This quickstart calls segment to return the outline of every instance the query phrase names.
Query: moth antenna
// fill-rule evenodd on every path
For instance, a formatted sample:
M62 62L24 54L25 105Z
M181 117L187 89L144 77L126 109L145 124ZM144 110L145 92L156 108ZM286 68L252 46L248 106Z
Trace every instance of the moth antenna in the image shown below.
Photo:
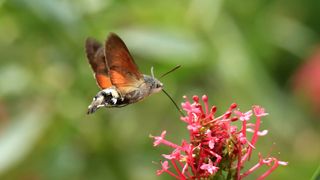
M160 78L161 78L172 72L181 67L181 65L178 65L169 71L160 76Z
M153 79L155 78L154 75L154 67L152 65L151 70L151 75Z
M177 104L167 92L163 89L161 90L165 93L175 106L181 115L181 116L185 116L185 115L182 111Z

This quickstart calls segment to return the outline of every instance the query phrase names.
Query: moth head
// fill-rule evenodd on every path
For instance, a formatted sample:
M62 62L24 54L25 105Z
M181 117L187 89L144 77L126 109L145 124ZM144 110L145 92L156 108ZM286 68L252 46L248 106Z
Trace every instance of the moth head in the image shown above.
M149 88L149 94L151 94L159 92L163 89L163 84L157 79L151 76L145 75L144 74L144 79L146 84Z
M159 92L163 89L163 85L160 81L155 78L153 78L153 82L151 90L151 93L155 93Z

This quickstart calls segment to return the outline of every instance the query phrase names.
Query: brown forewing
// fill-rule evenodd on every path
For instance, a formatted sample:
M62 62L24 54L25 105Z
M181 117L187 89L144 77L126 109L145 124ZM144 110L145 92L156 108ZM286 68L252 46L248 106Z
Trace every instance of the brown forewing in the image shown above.
M130 54L125 44L120 38L120 37L113 33L111 33L108 38L105 44L105 55L107 63L107 67L109 68L109 73L112 85L113 84L114 85L123 93L128 91L127 87L128 88L132 87L133 88L139 86L139 84L143 81L142 76L138 69L138 68Z
M105 58L104 51L104 50L101 44L95 40L91 38L88 38L86 41L86 52L89 63L90 64L93 71L94 71L94 75L96 79L98 85L101 89L105 89L112 86L112 85L111 81L109 77L108 70Z

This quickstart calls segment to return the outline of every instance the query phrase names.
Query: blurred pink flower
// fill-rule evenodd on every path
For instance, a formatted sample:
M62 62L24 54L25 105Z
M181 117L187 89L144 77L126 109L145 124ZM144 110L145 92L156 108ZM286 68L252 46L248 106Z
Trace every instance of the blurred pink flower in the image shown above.
M194 96L192 104L185 96L185 102L181 104L187 115L180 119L187 124L187 128L189 132L189 141L185 140L179 145L165 139L166 131L162 131L161 136L151 136L154 140L154 147L162 144L174 148L171 153L162 155L167 161L161 162L162 169L157 171L157 176L165 172L177 179L197 179L217 177L224 179L231 178L240 180L249 175L262 166L265 165L271 167L258 178L263 179L269 175L280 165L287 165L287 162L280 161L273 157L268 157L264 158L259 154L260 159L257 164L245 172L241 172L245 163L249 160L259 136L267 135L267 130L260 131L261 117L268 115L262 107L253 105L252 109L244 113L237 110L237 104L232 104L226 112L220 116L216 117L215 114L217 108L214 106L209 110L208 98L205 94L202 98L204 108L199 102L199 97ZM233 125L233 122L238 121L242 124L240 127ZM169 170L169 162L171 163L175 173ZM250 120L253 114L256 120L251 123L246 123L253 120ZM251 138L247 137L247 132L252 132Z
M320 47L318 47L312 55L308 58L305 61L297 70L294 74L293 77L293 87L294 91L298 93L308 100L316 113L320 113Z

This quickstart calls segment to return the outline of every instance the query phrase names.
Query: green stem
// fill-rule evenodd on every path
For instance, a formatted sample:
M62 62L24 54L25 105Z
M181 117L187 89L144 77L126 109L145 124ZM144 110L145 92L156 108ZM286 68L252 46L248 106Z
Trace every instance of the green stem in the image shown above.
M311 180L316 180L320 178L320 164L314 173L311 178Z

